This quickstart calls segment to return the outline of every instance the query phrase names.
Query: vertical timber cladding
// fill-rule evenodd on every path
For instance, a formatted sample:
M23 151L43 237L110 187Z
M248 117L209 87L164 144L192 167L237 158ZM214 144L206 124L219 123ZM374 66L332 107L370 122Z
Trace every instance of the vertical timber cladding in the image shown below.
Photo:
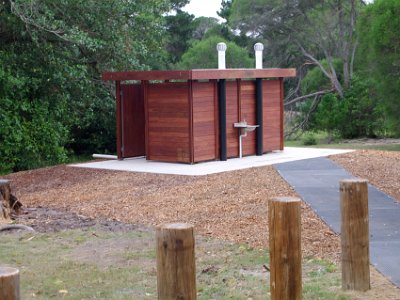
M263 124L264 122L263 131L263 142L264 152L267 152L275 150L282 150L283 146L282 136L283 130L283 109L282 105L283 101L283 92L281 82L278 78L273 80L263 80Z
M241 80L241 95L240 99L241 103L241 119L238 121L246 121L250 125L259 125L256 121L256 85L254 80ZM254 155L256 152L256 131L247 132L247 136L242 138L243 155Z
M144 105L144 100L141 84L121 84L122 95L120 100L121 102L121 111L122 125L121 129L122 143L121 152L123 158L141 156L145 156L145 128Z
M204 82L194 81L192 82L193 104L193 132L194 154L194 162L207 161L217 159L216 153L218 153L218 148L216 136L218 131L218 124L215 120L218 106L217 105L216 88L217 90L216 82L214 81Z
M148 148L147 159L171 162L179 162L190 163L190 139L189 135L190 121L190 113L189 88L187 82L165 82L163 83L149 83L147 91L147 118L148 132L147 130Z
M240 121L238 118L239 113L238 90L238 86L236 80L232 81L233 80L227 80L226 83L226 127L227 149L227 157L230 158L239 156L239 130L233 127L233 124Z
M239 140L240 130L233 127L233 124L237 122L245 121L250 125L256 125L256 88L254 80L241 80L237 81L227 81L226 91L227 95L227 133L228 157L230 158L239 156ZM247 132L247 136L242 138L243 155L254 155L256 152L256 135L255 131Z

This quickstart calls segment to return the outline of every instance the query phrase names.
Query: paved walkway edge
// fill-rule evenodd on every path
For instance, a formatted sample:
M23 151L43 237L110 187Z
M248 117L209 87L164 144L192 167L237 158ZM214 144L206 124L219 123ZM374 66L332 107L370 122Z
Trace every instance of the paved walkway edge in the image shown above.
M226 161L212 161L193 164L175 163L171 163L155 161L149 161L142 157L138 158L130 158L122 160L110 160L69 165L73 167L77 167L101 169L151 173L199 176L243 169L254 167L258 167L291 161L326 156L354 151L353 150L335 149L301 148L293 147L285 147L284 151L275 151L259 156L252 155L241 158L233 158Z
M312 208L331 229L340 234L340 200L339 183L341 179L356 178L329 159L324 157L319 158L315 158L277 164L273 165L280 174L295 190L304 201L309 204ZM398 287L400 287L400 203L396 201L371 185L369 185L369 220L370 242L370 261L380 272L386 276Z

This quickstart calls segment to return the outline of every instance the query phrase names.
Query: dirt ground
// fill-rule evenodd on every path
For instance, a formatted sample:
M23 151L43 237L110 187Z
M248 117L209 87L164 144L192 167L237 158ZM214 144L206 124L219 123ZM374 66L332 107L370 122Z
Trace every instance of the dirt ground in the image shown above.
M24 223L36 226L53 227L55 220L60 220L64 211L68 221L63 226L89 226L93 220L104 220L149 226L173 222L185 222L193 224L198 234L224 240L248 244L253 247L268 248L268 199L280 196L297 196L293 190L279 175L273 167L269 166L198 177L141 173L120 172L74 168L61 165L53 167L11 174L5 177L12 180L12 189L21 202L28 208ZM340 255L340 238L325 225L303 201L302 206L302 249L304 257L316 257L338 262ZM366 294L353 296L358 299L373 299L377 298L400 299L400 291L374 269L372 269L372 290ZM336 161L346 162L352 159L363 165L359 152L366 154L363 150L358 152L331 157ZM384 160L391 156L398 162L399 158L392 154L375 154L374 150L372 155ZM70 213L76 213L77 219L68 217ZM34 221L47 218L47 222ZM375 168L382 166L379 161ZM361 176L368 179L375 184L369 177ZM358 164L352 161L351 166ZM400 176L397 172L397 183Z
M31 208L33 207L27 207L16 218L20 224L23 224L33 228L36 232L43 233L58 232L64 230L77 229L88 230L94 227L98 228L104 231L115 232L122 232L132 230L143 230L147 228L141 225L119 222L120 221L101 219L96 219L76 214L64 209L54 209L43 207ZM14 229L10 229L9 232L14 231Z

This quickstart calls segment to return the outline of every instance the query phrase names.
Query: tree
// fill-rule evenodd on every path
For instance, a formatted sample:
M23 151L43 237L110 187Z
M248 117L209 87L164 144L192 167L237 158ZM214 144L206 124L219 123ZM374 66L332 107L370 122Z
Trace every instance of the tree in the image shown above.
M166 27L167 33L166 48L169 54L170 58L170 62L173 64L177 63L181 58L182 54L189 48L196 25L194 21L195 16L188 13L178 9L175 15L166 16Z
M79 0L5 0L0 3L0 152L1 161L0 173L32 168L65 161L69 154L93 153L94 151L111 152L115 146L115 105L112 93L113 87L101 80L101 71L108 70L145 69L157 68L164 64L163 52L165 31L164 22L164 14L188 2L187 0L151 0L145 1L123 0L88 0L83 2Z
M390 124L392 129L395 133L400 134L400 122L399 118L400 112L400 99L399 101L400 90L400 2L395 0L376 0L375 2L367 6L361 15L360 22L358 28L360 39L360 45L358 59L365 76L373 79L377 88L378 97L384 104L386 113L389 118Z
M217 12L218 16L228 21L231 14L232 5L233 1L231 0L222 0L221 5L220 11Z
M208 17L199 17L194 20L195 25L195 29L193 33L193 39L197 40L201 40L206 35L209 30L213 28L219 24L217 19L216 18Z
M194 43L194 44L182 57L182 59L178 66L183 69L208 68L218 68L218 60L216 46L219 42L224 42L227 44L226 61L227 68L248 68L254 65L253 59L250 58L246 50L240 47L233 42L229 42L218 36L212 36L202 40Z
M383 134L384 130L384 115L382 112L382 105L374 99L375 89L371 79L362 77L355 73L353 77L351 86L346 91L344 98L339 98L337 94L331 93L327 93L321 97L319 105L313 108L313 102L309 100L303 103L300 107L306 114L307 126L307 130L322 130L328 132L331 136L338 135L344 138L375 137ZM319 69L315 68L305 76L305 81L315 85L315 80L320 82L317 77L322 78ZM312 108L314 114L307 114Z
M361 5L361 1L352 0L347 2L340 0L328 0L323 2L315 0L291 1L265 0L235 0L232 4L229 21L232 26L254 37L265 41L267 48L275 62L282 66L289 66L316 65L330 81L334 90L342 98L344 94L344 89L349 86L353 72L354 56L357 45L355 34L355 27L357 16ZM335 69L333 62L335 58L341 59L343 63L342 71ZM323 58L329 63L325 68L320 62Z

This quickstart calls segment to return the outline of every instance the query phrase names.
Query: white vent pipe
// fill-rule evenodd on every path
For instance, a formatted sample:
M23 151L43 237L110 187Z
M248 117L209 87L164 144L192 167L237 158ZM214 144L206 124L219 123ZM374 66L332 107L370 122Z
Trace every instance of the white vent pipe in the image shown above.
M218 69L226 69L225 57L225 53L227 48L226 44L222 42L221 42L219 43L218 43L216 48L218 52Z
M262 43L256 43L254 46L255 53L256 65L256 69L262 69L263 67L263 51L264 47Z

